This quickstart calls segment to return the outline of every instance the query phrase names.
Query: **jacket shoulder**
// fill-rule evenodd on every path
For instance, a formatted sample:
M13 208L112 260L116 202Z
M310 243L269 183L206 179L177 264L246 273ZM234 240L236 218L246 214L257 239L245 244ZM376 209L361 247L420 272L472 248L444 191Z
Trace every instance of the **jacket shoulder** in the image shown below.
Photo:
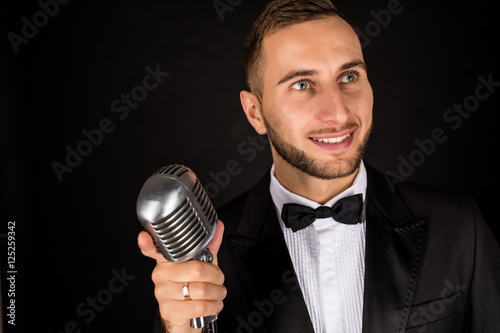
M418 216L427 216L434 213L438 210L454 211L458 211L462 213L471 212L476 208L473 199L467 195L441 189L427 185L417 183L403 179L391 173L383 173L368 165L367 169L369 177L369 182L375 186L387 188L383 192L399 196L402 200L413 213Z
M225 225L225 234L230 235L242 234L247 234L244 229L246 227L240 227L241 221L258 221L262 220L267 210L272 202L272 199L269 191L270 177L269 171L252 187L220 207L217 210L219 218ZM243 225L247 225L245 222Z
M226 232L230 232L232 229L237 228L237 222L241 220L247 201L251 188L231 200L223 205L217 209L217 213L220 220L224 223Z

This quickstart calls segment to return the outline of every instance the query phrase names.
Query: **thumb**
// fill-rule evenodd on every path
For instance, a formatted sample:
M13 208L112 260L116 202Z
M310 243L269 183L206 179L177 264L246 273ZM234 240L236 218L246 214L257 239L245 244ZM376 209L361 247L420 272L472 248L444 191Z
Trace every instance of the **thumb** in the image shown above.
M158 250L154 242L152 237L149 233L145 231L141 231L138 236L138 245L142 252L144 256L146 256L156 260L159 263L168 262L165 258Z
M222 242L224 230L224 224L219 219L215 235L211 242L208 246L209 250L213 253L214 259L213 264L217 266L218 265L217 254L219 249Z

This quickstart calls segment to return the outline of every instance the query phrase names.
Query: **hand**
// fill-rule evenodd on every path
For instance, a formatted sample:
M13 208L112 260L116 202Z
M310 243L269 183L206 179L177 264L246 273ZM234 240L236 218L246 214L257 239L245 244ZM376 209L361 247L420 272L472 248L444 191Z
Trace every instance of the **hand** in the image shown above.
M195 260L178 263L172 263L166 260L156 247L149 233L142 231L138 237L138 244L142 253L146 256L156 260L157 264L152 274L152 279L155 285L155 295L158 302L161 316L168 333L186 333L201 332L201 328L197 330L190 327L190 319L214 315L221 311L223 307L223 300L227 293L226 288L222 285L224 281L224 275L218 267L217 255L222 239L224 228L223 223L219 220L215 236L208 247L215 257L212 264ZM191 300L185 300L183 293L183 287L187 282Z

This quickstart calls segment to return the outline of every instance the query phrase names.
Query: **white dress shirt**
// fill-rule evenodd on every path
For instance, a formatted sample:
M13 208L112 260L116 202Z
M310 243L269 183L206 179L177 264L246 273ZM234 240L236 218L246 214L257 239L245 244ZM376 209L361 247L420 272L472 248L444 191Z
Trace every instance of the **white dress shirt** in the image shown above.
M363 207L362 223L350 225L340 223L331 218L318 219L311 225L294 233L293 231L285 226L281 218L281 211L284 204L289 203L301 204L316 209L320 204L292 193L282 186L274 175L274 164L271 170L270 192L273 200L284 236L312 322L314 329L316 333L360 333L362 329L364 275L365 240L366 224L365 211ZM359 193L363 195L364 207L366 202L366 170L362 161L352 186L327 202L324 206L333 206L337 200Z

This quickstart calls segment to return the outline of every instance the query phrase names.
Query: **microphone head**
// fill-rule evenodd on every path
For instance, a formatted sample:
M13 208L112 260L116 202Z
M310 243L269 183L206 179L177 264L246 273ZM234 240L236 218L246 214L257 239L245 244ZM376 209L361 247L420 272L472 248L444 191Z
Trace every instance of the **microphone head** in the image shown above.
M139 194L137 202L137 216L144 228L150 233L158 248L167 260L173 262L181 262L193 259L206 248L213 238L217 227L218 218L214 208L194 172L182 165L170 165L161 168L146 180Z

